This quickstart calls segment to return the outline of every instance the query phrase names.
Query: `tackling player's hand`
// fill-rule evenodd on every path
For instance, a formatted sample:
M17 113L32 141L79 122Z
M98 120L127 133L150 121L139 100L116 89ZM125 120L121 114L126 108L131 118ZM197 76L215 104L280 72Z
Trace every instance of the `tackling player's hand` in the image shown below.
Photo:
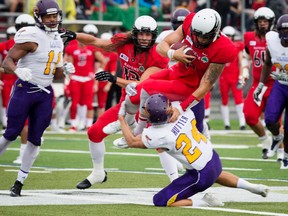
M65 45L71 41L76 39L76 35L77 36L75 32L68 30L60 30L60 37L62 38L64 45Z
M166 111L171 115L168 121L169 122L175 122L178 118L180 114L179 110L178 109L174 107L170 107L169 110Z
M108 81L115 84L117 80L117 77L111 74L110 72L106 71L99 71L101 72L97 72L95 75L95 79L98 81Z

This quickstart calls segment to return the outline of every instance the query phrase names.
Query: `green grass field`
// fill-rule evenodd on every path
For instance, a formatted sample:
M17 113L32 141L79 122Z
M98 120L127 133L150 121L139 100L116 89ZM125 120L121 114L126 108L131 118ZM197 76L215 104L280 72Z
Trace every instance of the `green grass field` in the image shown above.
M22 216L41 215L139 215L178 215L215 215L219 216L226 215L283 215L288 214L288 190L283 191L286 195L287 200L281 200L277 202L234 202L225 202L225 206L218 210L212 210L185 208L162 208L149 205L131 204L112 204L60 205L30 205L2 206L1 200L8 198L13 202L18 202L22 197L11 199L8 190L15 180L19 166L12 163L19 153L19 140L16 140L0 158L0 211L0 215L17 215ZM25 197L25 190L64 190L71 189L75 191L76 184L88 176L92 167L86 133L60 134L45 133L44 138L44 144L27 180L26 180L21 194ZM223 168L254 183L259 183L274 186L288 187L288 171L279 169L280 165L275 158L267 160L261 160L261 148L256 145L260 143L256 136L249 130L244 132L238 131L219 134L212 130L212 141L222 160ZM126 188L161 188L169 184L169 180L162 169L155 150L119 149L113 148L112 141L122 135L117 134L107 137L106 144L105 167L108 173L108 181L102 184L93 185L92 189ZM222 128L222 125L216 122L211 122L212 128ZM216 184L212 187L222 187L225 195L225 188ZM101 199L101 194L95 193L96 197ZM141 198L135 193L135 200ZM79 191L80 195L89 191Z

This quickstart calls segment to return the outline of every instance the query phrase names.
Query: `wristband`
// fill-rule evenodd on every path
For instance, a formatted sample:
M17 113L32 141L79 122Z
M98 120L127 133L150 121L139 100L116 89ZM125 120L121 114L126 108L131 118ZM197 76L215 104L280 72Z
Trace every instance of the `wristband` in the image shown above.
M173 58L173 57L175 50L171 49L170 48L167 52L167 54L168 58L172 60Z
M193 95L190 95L188 98L181 103L180 102L180 106L181 106L183 111L187 111L186 110L188 107L191 108L198 104L200 100Z

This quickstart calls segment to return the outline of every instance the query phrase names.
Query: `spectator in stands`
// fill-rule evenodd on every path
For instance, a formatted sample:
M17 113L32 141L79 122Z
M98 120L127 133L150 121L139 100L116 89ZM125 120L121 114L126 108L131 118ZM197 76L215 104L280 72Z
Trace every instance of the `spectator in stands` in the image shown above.
M132 5L131 1L127 0L105 0L105 2L107 6L111 6L118 7L122 9L127 10L129 6L133 6Z
M139 6L139 7L143 7L150 8L150 14L153 18L157 20L160 16L161 3L160 0L153 0L155 1L147 0L138 0Z
M8 7L10 12L23 12L24 1L22 0L5 0L5 3L7 7Z
M266 7L270 8L275 14L275 19L278 20L278 18L286 12L287 12L288 3L284 0L267 0L266 3Z
M93 6L92 1L88 0L75 0L76 8L76 13L77 11L76 18L78 20L86 20L90 19L90 17L93 12Z
M239 28L240 26L240 20L242 9L242 0L230 0L230 5L229 12L230 18L229 25L234 26L232 27Z

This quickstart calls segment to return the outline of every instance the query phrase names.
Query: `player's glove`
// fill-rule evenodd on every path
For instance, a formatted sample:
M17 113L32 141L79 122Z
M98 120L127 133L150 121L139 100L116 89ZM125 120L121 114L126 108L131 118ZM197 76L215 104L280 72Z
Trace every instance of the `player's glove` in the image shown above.
M133 96L137 94L137 90L136 89L137 83L135 82L131 82L133 83L129 83L126 87L125 90L127 95L129 96Z
M14 71L15 73L18 77L20 79L24 81L28 81L32 79L32 70L28 68L18 68Z
M75 32L68 30L67 30L62 33L60 33L60 37L62 38L64 45L65 45L71 41L76 39L76 35L77 36Z
M95 74L95 79L98 81L108 81L114 84L116 83L117 79L118 78L110 73L111 72L106 71L102 71Z
M63 72L65 75L66 76L70 75L71 74L75 73L75 69L74 65L70 62L65 62L63 66Z
M264 86L264 83L260 82L256 88L253 93L254 100L258 102L260 101L259 95L260 95Z

